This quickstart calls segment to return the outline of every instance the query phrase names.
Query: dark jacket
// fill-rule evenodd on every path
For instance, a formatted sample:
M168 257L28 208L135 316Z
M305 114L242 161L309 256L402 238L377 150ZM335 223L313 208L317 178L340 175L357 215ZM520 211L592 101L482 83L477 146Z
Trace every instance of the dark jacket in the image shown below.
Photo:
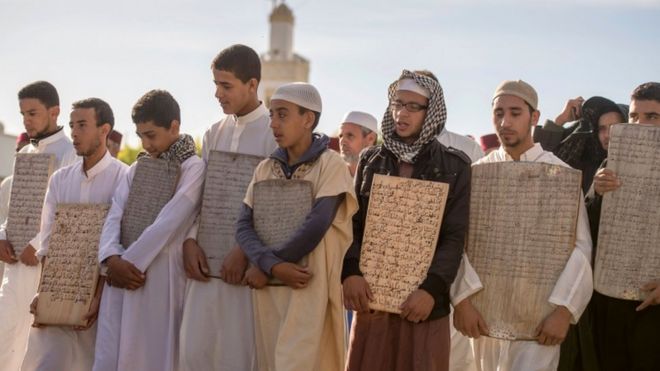
M456 275L460 263L469 222L469 200L471 175L470 160L463 152L443 146L436 139L422 148L413 166L412 178L449 183L449 190L438 241L431 265L426 278L419 288L428 292L436 301L428 320L436 319L449 314L449 289ZM375 146L366 150L361 154L356 173L355 186L359 209L353 218L353 228L354 240L344 258L342 281L350 275L362 275L359 266L360 254L372 180L374 174L398 176L399 172L398 160L395 155L383 146Z
M600 164L606 156L606 152L602 147L598 138L598 131L593 129L590 123L586 120L575 121L566 128L560 127L548 120L544 126L535 128L534 135L534 141L540 143L544 150L551 151L559 158L573 168L582 171L582 187L583 193L587 192L593 181L593 177L598 169ZM562 131L558 132L552 127L560 128Z
M586 193L585 198L585 204L589 221L593 246L592 255L592 266L595 266L595 260L597 251L599 230L603 197L595 192L595 186L592 184ZM604 160L600 167L597 170L597 171L603 168L606 168L607 160Z

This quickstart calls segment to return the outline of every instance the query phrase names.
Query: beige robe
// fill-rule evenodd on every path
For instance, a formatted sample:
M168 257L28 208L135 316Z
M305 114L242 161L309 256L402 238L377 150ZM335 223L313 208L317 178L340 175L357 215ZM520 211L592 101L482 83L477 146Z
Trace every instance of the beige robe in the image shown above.
M309 267L313 275L306 288L295 290L288 287L270 286L260 290L255 290L253 294L258 365L260 370L279 371L339 370L344 367L346 355L346 332L340 279L343 257L352 240L352 216L357 210L357 203L350 174L339 154L327 149L311 167L302 166L293 174L295 178L311 181L313 185L313 198L318 198L345 194L344 198L331 225L318 245L307 257ZM280 166L274 159L266 159L258 166L249 187L244 202L253 208L252 192L254 183L262 180L278 178L275 168Z

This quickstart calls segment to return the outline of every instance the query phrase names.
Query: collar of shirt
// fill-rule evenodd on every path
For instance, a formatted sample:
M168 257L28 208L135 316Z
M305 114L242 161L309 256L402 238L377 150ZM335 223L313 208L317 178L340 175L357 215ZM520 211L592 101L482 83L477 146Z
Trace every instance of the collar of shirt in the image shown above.
M37 148L42 149L49 144L51 144L65 137L63 127L59 127L57 131L45 137L37 139L31 139L30 142L33 146Z
M264 104L260 102L259 106L255 109L246 115L240 116L233 115L235 123L238 125L244 125L255 121L264 115L268 115L269 113Z
M95 176L102 172L111 164L114 159L108 150L106 150L105 154L99 162L97 163L90 169L85 173L84 168L84 161L79 161L80 171L83 175L88 181L92 180Z
M230 152L237 152L239 144L240 137L246 126L248 124L257 120L265 115L268 115L268 111L262 101L256 109L249 113L245 115L241 116L232 115L233 120L234 124L233 128L233 132L230 145Z
M536 162L543 154L545 152L539 143L534 143L534 145L520 156L520 161ZM514 161L512 157L506 152L502 145L498 150L498 157L503 161Z

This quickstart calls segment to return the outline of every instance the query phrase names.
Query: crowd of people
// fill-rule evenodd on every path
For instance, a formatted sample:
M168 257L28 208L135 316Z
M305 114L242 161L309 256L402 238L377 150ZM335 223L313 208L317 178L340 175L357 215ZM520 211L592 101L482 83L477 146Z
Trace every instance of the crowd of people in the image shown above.
M322 97L313 85L301 82L282 85L273 93L268 107L256 95L261 77L260 57L249 47L237 44L222 50L210 64L216 96L226 117L207 128L199 158L192 137L185 133L177 100L165 90L150 90L135 103L131 116L144 150L140 157L165 159L181 168L174 194L136 240L124 243L122 221L135 180L138 161L130 167L115 159L121 137L114 129L114 114L109 104L100 98L85 98L73 103L69 117L70 139L58 124L60 107L57 89L45 80L32 83L19 90L18 99L26 133L19 137L16 152L54 154L57 169L50 178L42 209L40 230L26 246L12 246L8 239L6 220L0 229L0 261L5 263L0 296L0 369L5 370L267 370L271 371L300 370L423 370L660 370L660 275L640 288L647 294L643 302L613 298L594 291L592 277L602 198L608 192L616 192L623 182L606 165L610 125L620 123L660 125L660 82L649 82L634 88L629 104L618 104L604 97L571 98L560 115L540 126L539 97L535 89L523 80L505 80L495 88L491 103L493 135L481 138L482 144L446 129L447 108L439 80L430 70L404 71L389 85L387 107L380 123L373 115L356 109L347 113L338 127L338 151L329 150L331 138L315 131L323 109ZM582 170L582 189L574 247L547 301L554 309L538 326L535 340L507 340L489 336L489 326L470 299L485 287L464 250L470 218L471 164L520 161L546 163ZM376 174L446 183L449 187L435 252L425 278L400 306L400 314L370 309L373 293L360 264L372 184ZM42 266L47 260L56 207L61 203L110 204L97 251L101 277L86 317L87 326L47 326L34 321ZM264 157L253 173L235 225L236 246L225 256L219 272L212 272L198 239L205 172L212 150ZM302 224L281 244L266 246L255 228L254 184L270 179L304 179L312 185L313 205ZM9 179L0 186L1 220L12 205Z

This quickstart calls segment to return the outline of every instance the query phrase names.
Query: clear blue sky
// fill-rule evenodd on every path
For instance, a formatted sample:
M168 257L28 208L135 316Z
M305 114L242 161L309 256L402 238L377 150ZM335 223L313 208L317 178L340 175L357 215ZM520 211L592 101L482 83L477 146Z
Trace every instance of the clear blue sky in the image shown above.
M480 135L490 132L490 97L500 80L523 78L539 91L541 118L555 117L568 97L602 95L627 104L632 88L645 81L660 81L660 0L479 0L335 1L289 0L295 16L295 51L311 61L310 81L321 91L324 107L319 130L332 133L346 110L366 110L380 119L386 106L386 87L404 69L428 68L438 76L444 89L448 108L448 128L458 133ZM132 144L137 142L130 116L131 105L145 92L155 87L169 90L181 104L183 130L198 137L223 115L214 97L210 63L219 50L233 43L245 43L261 53L268 49L270 0L110 1L74 1L0 0L0 119L11 134L23 130L16 94L23 85L42 78L51 82L59 89L62 106L61 124L66 126L71 102L94 95L109 101L115 112L118 130L130 134Z

